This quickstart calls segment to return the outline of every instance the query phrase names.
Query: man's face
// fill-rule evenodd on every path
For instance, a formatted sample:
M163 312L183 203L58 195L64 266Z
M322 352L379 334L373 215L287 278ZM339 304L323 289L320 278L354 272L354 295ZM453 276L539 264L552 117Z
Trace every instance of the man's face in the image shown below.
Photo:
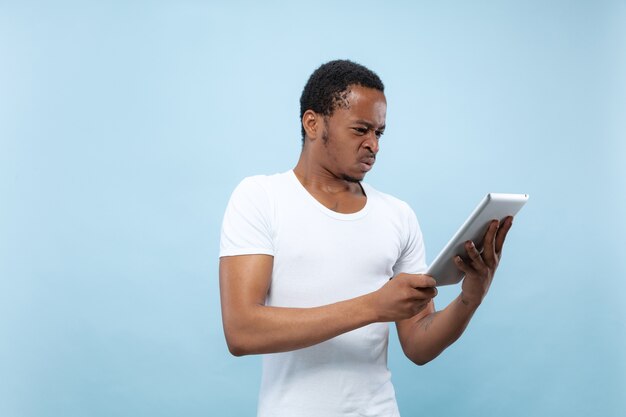
M331 116L325 118L325 128L323 133L321 154L325 168L335 176L348 181L355 182L361 181L374 164L379 147L379 139L385 129L386 107L386 100L383 92L375 89L358 86L350 86L345 102L338 105Z

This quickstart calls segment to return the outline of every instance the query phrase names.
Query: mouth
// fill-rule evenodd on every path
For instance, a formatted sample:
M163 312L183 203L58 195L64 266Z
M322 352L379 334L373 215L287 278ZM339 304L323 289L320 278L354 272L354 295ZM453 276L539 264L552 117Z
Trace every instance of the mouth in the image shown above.
M373 166L375 162L375 157L369 157L362 159L359 161L361 170L365 172L370 171Z

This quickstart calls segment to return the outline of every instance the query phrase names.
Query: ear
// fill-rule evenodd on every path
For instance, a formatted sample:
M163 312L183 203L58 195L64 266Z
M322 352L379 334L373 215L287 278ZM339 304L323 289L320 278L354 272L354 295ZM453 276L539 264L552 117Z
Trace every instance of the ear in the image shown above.
M306 136L311 140L315 140L320 137L323 132L323 117L312 110L306 110L302 117L302 125L304 129Z

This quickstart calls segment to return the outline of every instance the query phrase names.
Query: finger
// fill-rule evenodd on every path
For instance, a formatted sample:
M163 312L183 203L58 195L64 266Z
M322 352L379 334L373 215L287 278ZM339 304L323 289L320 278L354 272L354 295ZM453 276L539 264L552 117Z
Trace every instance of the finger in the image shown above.
M500 224L497 220L492 220L489 225L486 232L484 240L483 251L483 258L486 264L490 266L495 265L497 261L496 257L495 246L497 232L499 228Z
M498 231L495 242L495 252L497 256L500 256L506 237L509 231L512 226L513 220L513 216L507 216L503 221Z
M461 271L466 275L474 271L473 270L461 257L462 256L456 256L452 259L457 268Z
M486 266L482 257L480 253L472 241L467 241L465 244L465 248L470 261L471 265L475 270L480 271L485 270Z
M438 293L438 289L435 287L430 287L426 288L416 288L416 294L414 298L416 300L421 300L434 298Z
M428 275L412 275L409 280L409 284L414 288L421 288L436 287L436 280L432 277Z

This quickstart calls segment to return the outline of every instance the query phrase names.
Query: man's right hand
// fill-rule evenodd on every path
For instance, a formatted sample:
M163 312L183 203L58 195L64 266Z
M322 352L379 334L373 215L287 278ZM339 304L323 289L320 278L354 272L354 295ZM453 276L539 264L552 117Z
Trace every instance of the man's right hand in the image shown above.
M391 322L406 319L415 316L427 307L432 300L437 295L436 280L427 275L399 273L377 291L371 293L373 305L378 318L377 321L384 322Z

